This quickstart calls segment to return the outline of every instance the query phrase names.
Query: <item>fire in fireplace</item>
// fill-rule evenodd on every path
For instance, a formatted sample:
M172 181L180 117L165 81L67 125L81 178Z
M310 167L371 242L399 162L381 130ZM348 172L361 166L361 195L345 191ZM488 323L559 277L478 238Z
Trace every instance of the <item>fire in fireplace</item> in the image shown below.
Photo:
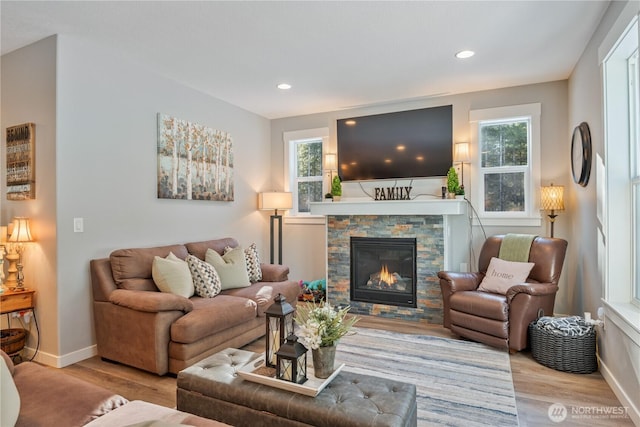
M416 307L416 238L383 238L351 237L351 300L356 301L401 306Z

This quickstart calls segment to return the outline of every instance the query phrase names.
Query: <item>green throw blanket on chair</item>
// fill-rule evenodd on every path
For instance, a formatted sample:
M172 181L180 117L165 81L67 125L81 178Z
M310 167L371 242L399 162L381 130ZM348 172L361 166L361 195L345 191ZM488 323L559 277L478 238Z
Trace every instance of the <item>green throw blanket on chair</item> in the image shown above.
M536 235L522 234L506 234L502 241L499 252L499 258L506 261L524 262L528 262L530 248L533 241L537 236Z

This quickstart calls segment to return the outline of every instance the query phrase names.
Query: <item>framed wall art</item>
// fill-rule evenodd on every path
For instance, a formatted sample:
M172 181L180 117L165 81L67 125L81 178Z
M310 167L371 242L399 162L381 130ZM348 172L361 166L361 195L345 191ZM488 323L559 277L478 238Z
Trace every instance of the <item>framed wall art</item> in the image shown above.
M7 193L7 200L26 200L35 199L35 123L27 123L6 128L6 171Z
M229 201L234 201L233 170L234 165L232 136L228 133L167 115L158 113L157 175L157 198L196 200Z

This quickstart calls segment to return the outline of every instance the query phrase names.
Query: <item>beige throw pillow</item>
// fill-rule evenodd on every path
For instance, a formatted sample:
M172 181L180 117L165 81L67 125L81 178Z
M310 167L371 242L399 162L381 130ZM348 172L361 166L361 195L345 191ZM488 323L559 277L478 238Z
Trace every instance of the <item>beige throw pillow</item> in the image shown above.
M237 247L228 252L223 256L211 248L207 249L205 256L205 261L214 267L220 279L222 290L250 286L247 270L244 252L241 247Z
M182 296L186 298L193 296L194 292L194 286L190 270L186 261L180 259L170 252L166 259L155 255L152 265L152 277L157 287L163 292L171 293Z
M507 261L494 257L491 260L485 276L478 288L481 291L496 293L504 295L508 290L511 287L525 282L528 276L535 263Z
M21 404L19 394L13 379L12 373L10 368L13 368L12 363L9 359L9 363L11 363L11 367L9 367L3 354L0 358L0 396L2 397L0 400L0 426L14 426L18 418Z
M248 276L251 283L255 283L262 280L262 273L261 264L256 244L252 243L250 246L244 249L245 260L247 267ZM234 248L227 246L224 250L225 255Z

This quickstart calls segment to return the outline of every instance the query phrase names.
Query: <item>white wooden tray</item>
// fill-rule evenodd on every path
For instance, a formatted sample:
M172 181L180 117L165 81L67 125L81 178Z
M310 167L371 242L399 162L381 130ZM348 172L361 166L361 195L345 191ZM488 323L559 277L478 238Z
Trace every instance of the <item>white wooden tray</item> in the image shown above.
M307 381L302 384L298 384L282 380L275 378L275 368L271 369L266 367L265 362L264 354L240 368L237 372L243 379L292 392L301 394L312 397L316 396L335 378L345 365L341 363L328 378L324 379L315 378L312 366L308 366L307 371ZM264 374L269 370L273 371L270 375Z

